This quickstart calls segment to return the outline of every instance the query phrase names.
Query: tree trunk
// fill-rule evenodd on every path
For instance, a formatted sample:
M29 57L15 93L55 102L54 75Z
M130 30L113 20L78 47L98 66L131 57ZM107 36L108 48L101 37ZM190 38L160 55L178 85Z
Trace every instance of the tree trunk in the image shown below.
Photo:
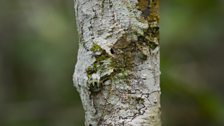
M159 16L158 12L159 8L159 0L75 0L75 9L78 29L80 37L78 56L73 79L76 87L80 95L85 112L85 126L160 126L160 91L159 78L160 74L159 65Z

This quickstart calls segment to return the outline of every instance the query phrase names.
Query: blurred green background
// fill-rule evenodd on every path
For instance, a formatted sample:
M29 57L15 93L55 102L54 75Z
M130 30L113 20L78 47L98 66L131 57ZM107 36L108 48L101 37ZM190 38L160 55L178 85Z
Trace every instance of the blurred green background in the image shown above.
M76 60L78 40L77 34L72 0L0 0L0 126L83 126L84 119L84 115L79 96L72 84L72 76L74 67ZM167 1L161 0L161 69L162 73L161 77L162 99L161 98L163 126L224 126L224 79L223 75L224 67L223 50L224 30L224 0L208 0L204 1L200 0L173 0Z

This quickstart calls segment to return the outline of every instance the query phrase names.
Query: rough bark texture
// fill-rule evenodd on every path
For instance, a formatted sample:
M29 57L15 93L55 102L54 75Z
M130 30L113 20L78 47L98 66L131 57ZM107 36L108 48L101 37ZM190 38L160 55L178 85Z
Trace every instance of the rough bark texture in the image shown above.
M160 74L159 65L159 21L158 10L159 4L158 0L75 0L75 9L78 29L80 37L80 41L77 62L74 74L74 83L80 95L85 112L85 126L160 126L160 91L159 78Z

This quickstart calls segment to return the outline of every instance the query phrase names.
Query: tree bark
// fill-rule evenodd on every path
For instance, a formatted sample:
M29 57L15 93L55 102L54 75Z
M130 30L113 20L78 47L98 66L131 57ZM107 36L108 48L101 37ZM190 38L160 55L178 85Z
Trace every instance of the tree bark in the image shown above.
M75 8L77 25L80 38L77 62L73 78L74 84L80 94L80 95L85 112L85 126L161 126L160 115L160 90L159 79L160 75L159 64L159 16L158 12L159 8L159 0L75 0Z

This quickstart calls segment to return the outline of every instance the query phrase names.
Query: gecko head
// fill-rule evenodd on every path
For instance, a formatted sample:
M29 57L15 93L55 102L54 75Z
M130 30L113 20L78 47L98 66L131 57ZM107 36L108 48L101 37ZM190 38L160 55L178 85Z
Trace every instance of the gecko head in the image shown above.
M97 74L92 74L91 79L90 77L88 81L89 89L92 93L98 93L101 89L100 77L99 74L95 73Z

